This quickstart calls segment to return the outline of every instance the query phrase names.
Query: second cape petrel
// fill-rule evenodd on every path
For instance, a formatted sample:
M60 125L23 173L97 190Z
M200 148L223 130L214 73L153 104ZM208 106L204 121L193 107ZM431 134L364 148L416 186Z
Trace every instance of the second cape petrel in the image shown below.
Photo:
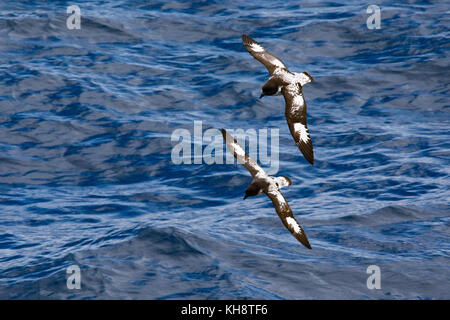
M292 184L292 182L289 178L284 176L276 177L269 176L257 163L254 159L250 157L234 138L224 129L222 129L222 134L228 149L241 164L245 166L253 177L253 181L246 190L244 199L251 196L256 196L260 194L265 193L271 200L275 209L284 225L293 235L296 239L309 249L311 249L308 239L304 231L293 215L291 208L280 191L281 188Z
M268 52L256 41L244 34L242 38L245 47L252 56L266 67L270 74L269 80L264 84L260 98L264 96L283 94L285 101L285 114L289 127L291 133L298 147L309 163L314 164L314 160L313 147L307 125L306 111L307 109L305 100L302 91L302 86L315 80L306 72L298 73L291 73L282 61L272 54Z

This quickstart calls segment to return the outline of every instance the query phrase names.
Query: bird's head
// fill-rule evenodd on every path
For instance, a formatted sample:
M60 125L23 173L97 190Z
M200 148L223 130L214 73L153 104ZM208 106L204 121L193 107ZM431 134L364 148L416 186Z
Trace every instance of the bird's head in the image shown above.
M278 85L275 84L275 83L268 81L262 88L262 92L260 96L260 100L263 96L269 96L277 94L279 89Z
M253 184L252 184L246 189L245 193L244 200L249 197L256 196L260 193L261 189L257 185Z

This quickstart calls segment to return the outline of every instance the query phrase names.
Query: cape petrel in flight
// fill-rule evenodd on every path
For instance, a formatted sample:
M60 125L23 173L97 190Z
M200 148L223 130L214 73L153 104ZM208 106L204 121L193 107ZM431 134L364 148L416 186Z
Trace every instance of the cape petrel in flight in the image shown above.
M298 73L291 73L282 61L274 55L268 52L256 41L244 34L242 38L245 48L252 56L266 67L270 75L269 80L264 84L260 98L264 96L276 95L283 94L285 101L285 114L289 127L291 133L298 147L309 163L314 164L314 158L312 142L310 136L307 125L306 111L307 109L305 100L302 91L302 87L306 84L315 80L306 72Z
M269 176L257 163L254 159L250 157L234 138L224 129L222 129L222 135L228 149L241 164L245 166L253 177L253 181L246 190L244 198L255 196L265 193L271 200L278 214L284 225L293 235L296 239L309 249L311 249L308 239L304 231L293 215L291 208L280 191L281 188L292 184L292 182L289 178L284 176L276 177Z

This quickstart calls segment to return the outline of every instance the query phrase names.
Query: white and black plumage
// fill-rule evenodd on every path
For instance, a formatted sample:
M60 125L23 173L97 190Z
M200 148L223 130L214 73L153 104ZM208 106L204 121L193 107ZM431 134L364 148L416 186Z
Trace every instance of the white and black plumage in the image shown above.
M242 38L244 45L247 50L255 59L259 61L266 67L269 72L270 76L269 80L264 84L260 98L264 96L282 94L285 100L285 114L289 127L291 133L298 147L306 159L313 165L314 161L313 147L309 132L307 125L306 111L307 109L305 100L303 96L302 89L303 85L315 80L306 72L298 73L291 73L282 61L272 54L268 52L258 43L247 35L243 35Z
M284 225L294 236L294 237L306 247L311 249L308 239L304 231L293 215L291 208L280 191L281 188L292 184L292 182L289 178L284 176L276 177L269 176L257 163L254 159L250 157L234 138L223 129L222 130L222 134L228 149L241 164L245 166L253 177L253 181L246 190L246 193L244 199L251 196L255 196L264 193L270 198L278 214Z

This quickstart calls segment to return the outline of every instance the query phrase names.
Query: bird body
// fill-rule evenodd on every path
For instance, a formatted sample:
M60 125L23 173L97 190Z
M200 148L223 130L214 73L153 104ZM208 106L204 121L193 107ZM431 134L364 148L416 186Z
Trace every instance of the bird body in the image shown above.
M277 212L285 227L292 233L294 237L306 247L311 249L308 239L304 231L293 215L292 210L280 190L283 187L291 185L292 181L286 176L273 177L268 175L257 163L254 159L250 157L234 138L223 129L222 130L222 135L228 149L241 164L244 165L253 177L253 181L246 190L244 199L265 193L271 200Z
M283 94L285 101L285 115L291 133L298 147L309 163L314 164L314 156L312 143L307 125L306 112L307 108L302 89L304 85L315 80L306 72L298 73L290 72L282 61L272 54L268 52L258 43L247 35L243 35L242 38L244 45L249 53L257 60L261 62L269 71L270 77L267 82L263 85L260 97Z

